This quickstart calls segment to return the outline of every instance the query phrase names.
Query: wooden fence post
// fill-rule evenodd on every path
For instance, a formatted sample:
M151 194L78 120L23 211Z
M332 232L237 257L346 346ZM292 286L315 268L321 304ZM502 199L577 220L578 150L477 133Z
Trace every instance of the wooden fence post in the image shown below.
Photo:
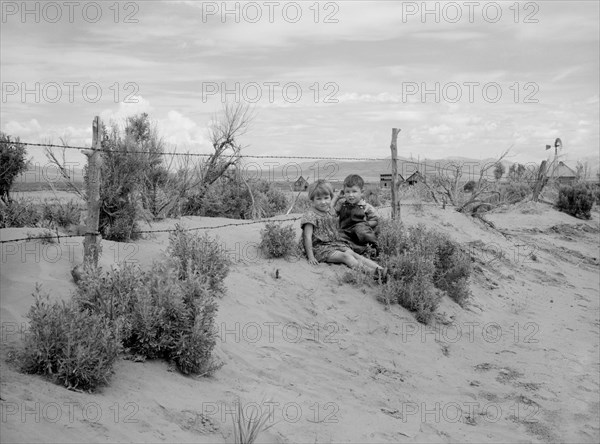
M398 134L401 130L398 128L392 128L391 148L392 168L391 194L392 202L392 219L396 219L396 217L400 217L399 204L399 200L397 194L398 173L397 170L397 140Z
M100 249L99 221L100 199L100 184L101 154L99 150L101 149L101 120L97 115L93 122L93 134L92 149L82 151L88 157L87 186L87 207L88 211L86 225L86 230L84 242L84 265L91 265L97 267Z

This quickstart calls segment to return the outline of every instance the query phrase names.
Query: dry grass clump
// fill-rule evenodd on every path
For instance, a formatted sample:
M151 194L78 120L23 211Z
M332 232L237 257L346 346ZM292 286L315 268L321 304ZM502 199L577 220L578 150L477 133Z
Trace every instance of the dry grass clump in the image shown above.
M234 429L234 442L237 444L251 444L255 443L260 433L265 431L273 425L267 426L267 423L271 417L271 413L268 409L264 410L260 409L260 415L257 408L246 418L241 402L237 401L237 414L235 418Z

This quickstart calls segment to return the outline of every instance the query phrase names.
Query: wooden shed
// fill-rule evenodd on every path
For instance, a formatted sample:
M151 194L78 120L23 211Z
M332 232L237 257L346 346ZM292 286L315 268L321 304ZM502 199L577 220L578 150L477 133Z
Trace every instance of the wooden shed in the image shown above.
M425 182L425 177L417 170L410 176L406 179L406 182L410 185L414 185L421 182Z
M553 173L553 177L556 178L557 182L562 185L572 185L576 181L577 177L576 172L561 161L560 160Z
M294 191L306 191L308 188L308 184L307 180L302 177L304 176L300 176L294 183L293 187Z

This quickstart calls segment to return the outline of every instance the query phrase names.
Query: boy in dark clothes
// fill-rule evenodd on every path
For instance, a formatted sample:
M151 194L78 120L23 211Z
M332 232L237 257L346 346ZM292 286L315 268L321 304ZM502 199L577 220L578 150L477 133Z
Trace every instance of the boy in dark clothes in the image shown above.
M340 233L342 238L350 243L350 245L354 251L360 254L364 253L370 245L377 255L378 248L375 230L379 220L377 215L373 206L369 204L362 198L364 185L364 180L358 175L353 174L345 178L343 190L340 193L334 200L333 205L339 218Z

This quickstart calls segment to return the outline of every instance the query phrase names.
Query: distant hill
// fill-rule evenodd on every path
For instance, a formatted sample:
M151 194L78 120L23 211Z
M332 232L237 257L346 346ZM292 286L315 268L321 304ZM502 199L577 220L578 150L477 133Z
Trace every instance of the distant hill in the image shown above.
M363 161L347 161L327 160L301 161L273 159L263 164L262 178L274 177L276 181L294 181L301 175L310 182L320 178L332 181L342 181L348 174L359 174L366 182L378 182L381 174L391 174L391 160ZM401 156L398 160L398 173L406 178L417 170L427 175L450 174L448 166L454 163L463 163L463 173L462 180L477 180L482 168L497 160L493 158L477 159L454 156L442 159L412 159ZM600 168L600 160L596 157L590 156L579 161L588 163L592 180L596 178ZM537 168L543 159L541 161L525 163L527 169ZM507 172L514 161L502 160ZM578 160L564 162L574 170ZM493 175L493 170L489 169L489 174Z
M359 174L366 182L378 182L381 174L390 174L392 169L391 160L363 161L330 161L326 160L297 162L291 160L285 162L281 161L280 165L264 164L271 166L262 173L265 180L269 172L278 180L284 180L294 181L300 174L310 182L320 178L335 181L342 181L348 174ZM447 166L453 162L463 162L463 177L466 181L475 177L468 177L478 175L482 167L496 160L492 159L480 160L462 158L458 159L424 159L419 160L400 157L398 161L398 173L406 178L416 171L426 174L448 174Z
M294 182L301 175L310 183L320 178L329 180L335 183L340 182L349 174L357 174L363 177L366 182L378 183L380 179L380 174L391 174L391 160L357 161L318 160L311 161L286 159L273 159L263 160L250 159L244 166L246 177L257 178L280 183ZM454 156L443 159L412 159L401 156L398 160L398 173L406 178L417 170L427 175L432 174L448 174L447 166L453 162L461 162L463 166L462 181L475 180L479 177L480 169L486 165L495 162L494 157L483 160ZM25 172L16 178L15 185L15 191L34 191L40 189L49 189L47 182L51 182L58 190L63 188L62 179L58 170L53 164L34 164ZM600 168L600 158L593 156L589 156L579 160L588 163L590 171L590 179L596 179ZM71 180L77 184L83 184L83 169L78 165L68 167ZM574 170L578 160L568 160L564 162ZM506 170L515 162L503 160ZM526 168L532 168L537 167L538 163L526 163Z
M24 172L16 178L13 187L13 191L19 192L32 191L39 191L51 189L51 185L57 190L65 191L70 189L68 185L64 181L57 167L47 163L42 165L38 164L34 164ZM82 189L84 180L82 169L69 166L68 171L72 181L78 188Z
M62 177L58 167L48 163L42 164L36 163L31 166L24 172L16 178L15 183L41 183L50 181L54 184L57 182L62 181ZM67 166L68 173L71 177L71 181L79 183L82 183L84 179L83 174L83 169L73 166Z

